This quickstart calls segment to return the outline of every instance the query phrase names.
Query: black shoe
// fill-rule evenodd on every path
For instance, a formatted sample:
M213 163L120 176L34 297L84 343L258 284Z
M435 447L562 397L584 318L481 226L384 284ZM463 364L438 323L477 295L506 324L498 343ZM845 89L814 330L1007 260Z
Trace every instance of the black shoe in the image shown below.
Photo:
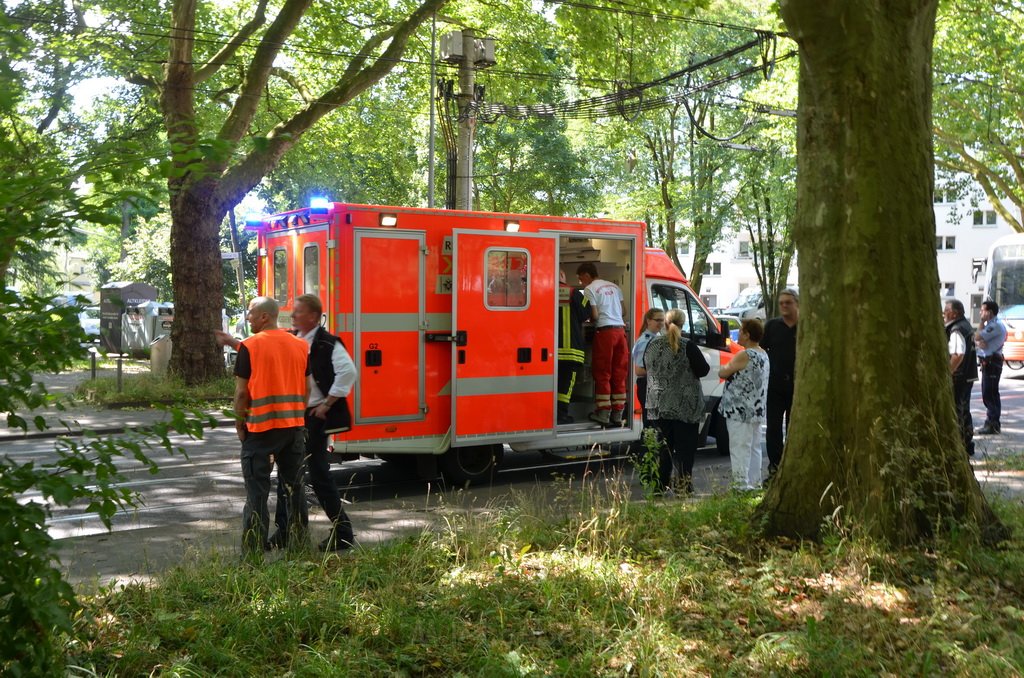
M284 550L287 546L287 536L277 529L270 537L268 543L268 550L273 549L279 549Z
M975 435L994 435L1000 433L1000 429L999 425L994 425L988 422L986 422L983 426L975 431Z
M321 552L330 552L328 551L339 552L353 548L354 537L349 537L349 539L338 539L333 533L320 543L318 547Z
M565 414L567 415L563 415L559 414L557 420L557 425L563 425L570 424L574 423L574 419L571 415Z

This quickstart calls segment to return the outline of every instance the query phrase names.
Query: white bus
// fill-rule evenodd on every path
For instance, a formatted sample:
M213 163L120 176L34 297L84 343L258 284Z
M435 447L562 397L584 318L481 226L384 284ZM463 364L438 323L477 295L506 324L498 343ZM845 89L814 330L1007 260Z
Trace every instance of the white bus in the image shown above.
M991 247L988 255L985 288L985 298L993 300L999 305L999 314L1008 328L1008 334L1004 349L1004 355L1008 367L1019 369L1024 366L1024 233L1016 233L999 238Z

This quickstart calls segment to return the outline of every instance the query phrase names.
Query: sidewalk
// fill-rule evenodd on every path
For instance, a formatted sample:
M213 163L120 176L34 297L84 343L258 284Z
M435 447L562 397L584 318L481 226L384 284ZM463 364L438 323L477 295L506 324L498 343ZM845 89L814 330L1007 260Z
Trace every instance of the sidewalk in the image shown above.
M63 411L52 407L41 412L33 412L31 417L26 417L29 423L27 432L17 428L0 427L0 444L16 440L41 439L81 435L86 432L111 435L121 434L128 430L146 427L171 419L166 409L157 408L132 408L116 409L100 407L82 402L70 402ZM62 398L71 399L78 385L90 379L91 375L88 370L50 375L43 375L40 379L50 394ZM204 412L216 419L218 425L234 426L234 420L224 416L221 407L208 409ZM148 368L132 363L127 363L123 374L128 375L148 370ZM46 428L40 431L33 426L32 418L40 414L46 422ZM99 378L116 377L116 370L112 368L96 370Z

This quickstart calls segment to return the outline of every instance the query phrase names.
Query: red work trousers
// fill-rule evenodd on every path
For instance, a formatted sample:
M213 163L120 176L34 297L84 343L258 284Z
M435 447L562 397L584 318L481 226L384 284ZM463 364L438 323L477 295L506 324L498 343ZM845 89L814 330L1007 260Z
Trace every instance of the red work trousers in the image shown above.
M598 410L622 411L625 407L627 396L626 383L629 365L629 350L624 328L616 327L614 328L598 328L594 335L592 350L592 374L595 384L595 405Z

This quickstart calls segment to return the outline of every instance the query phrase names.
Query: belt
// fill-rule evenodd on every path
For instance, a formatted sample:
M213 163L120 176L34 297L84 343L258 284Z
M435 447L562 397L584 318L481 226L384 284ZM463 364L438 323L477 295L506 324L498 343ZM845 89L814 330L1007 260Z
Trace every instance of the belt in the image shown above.
M625 330L624 326L603 326L595 328L595 331L616 330L616 329L621 330Z

